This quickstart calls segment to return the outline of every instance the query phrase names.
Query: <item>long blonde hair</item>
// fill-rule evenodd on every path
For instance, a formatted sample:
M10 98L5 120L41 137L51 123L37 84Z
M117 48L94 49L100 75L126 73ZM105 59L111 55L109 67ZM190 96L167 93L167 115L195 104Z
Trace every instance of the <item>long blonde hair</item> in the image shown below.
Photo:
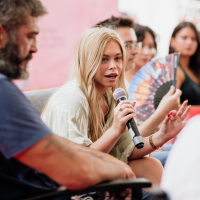
M125 57L125 53L124 44L122 40L118 34L114 30L104 27L99 28L92 28L85 31L80 37L76 43L74 51L73 62L72 74L70 79L76 79L80 85L81 88L87 99L89 106L90 111L89 112L89 127L90 137L93 142L97 140L102 136L103 132L103 123L99 119L103 112L99 104L97 97L97 92L94 79L96 73L102 61L103 53L105 47L107 43L111 40L116 41L119 45L121 49L122 54L123 68L121 74L115 87L111 88L106 88L105 95L110 96L116 88L120 87L126 90L124 81ZM114 100L111 106L109 107L113 108L114 104Z

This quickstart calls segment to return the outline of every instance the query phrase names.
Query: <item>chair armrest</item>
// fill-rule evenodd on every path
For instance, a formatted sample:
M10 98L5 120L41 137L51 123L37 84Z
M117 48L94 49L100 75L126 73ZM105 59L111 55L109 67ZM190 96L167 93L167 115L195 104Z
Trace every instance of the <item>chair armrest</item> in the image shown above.
M139 178L135 179L119 179L107 182L103 182L91 187L81 190L75 191L71 191L67 189L66 189L63 191L59 191L46 194L31 198L25 199L28 200L48 200L64 196L71 196L79 194L84 194L89 192L98 191L106 191L120 189L132 188L133 191L137 191L140 192L142 188L147 187L151 187L151 185L152 185L150 181L144 178Z

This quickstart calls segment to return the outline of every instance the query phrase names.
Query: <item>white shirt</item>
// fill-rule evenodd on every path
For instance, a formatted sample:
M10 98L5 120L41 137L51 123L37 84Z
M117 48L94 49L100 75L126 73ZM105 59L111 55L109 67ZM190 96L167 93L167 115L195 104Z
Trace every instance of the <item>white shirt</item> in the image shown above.
M165 167L165 172L163 175L161 185L162 189L165 190L170 197L171 200L200 200L200 114L191 119L180 133L170 153L167 161Z

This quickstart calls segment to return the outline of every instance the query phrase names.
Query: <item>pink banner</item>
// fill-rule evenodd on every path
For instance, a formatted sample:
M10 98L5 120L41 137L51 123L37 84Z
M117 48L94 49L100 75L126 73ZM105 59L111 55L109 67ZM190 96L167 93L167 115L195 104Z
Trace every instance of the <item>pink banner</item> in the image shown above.
M40 24L40 33L38 36L38 52L34 55L33 59L30 63L29 72L30 70L30 78L26 81L16 81L16 83L22 91L36 90L60 86L65 82L68 75L70 71L73 52L73 48L77 40L82 33L88 28L89 28L98 22L108 18L112 15L119 15L118 6L118 0L41 0L47 8L49 13L41 19Z

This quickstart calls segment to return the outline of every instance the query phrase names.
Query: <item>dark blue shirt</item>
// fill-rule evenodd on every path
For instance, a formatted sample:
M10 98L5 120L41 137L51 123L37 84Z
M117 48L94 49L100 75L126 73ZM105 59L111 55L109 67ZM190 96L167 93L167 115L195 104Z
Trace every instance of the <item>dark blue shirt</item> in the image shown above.
M22 199L38 195L56 191L59 185L53 181L43 174L17 161L14 156L25 150L45 137L52 133L52 132L41 120L39 115L32 105L14 84L4 75L0 74L0 199Z

